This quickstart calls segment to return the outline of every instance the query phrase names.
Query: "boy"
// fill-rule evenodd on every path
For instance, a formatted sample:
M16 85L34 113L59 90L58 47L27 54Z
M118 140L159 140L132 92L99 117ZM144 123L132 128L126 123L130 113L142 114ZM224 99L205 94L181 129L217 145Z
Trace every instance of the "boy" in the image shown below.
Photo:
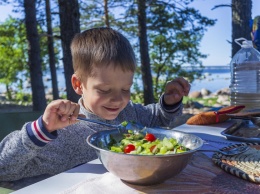
M20 131L15 131L7 136L0 144L0 180L4 181L13 180L45 174L53 175L67 170L96 158L94 150L89 147L86 142L87 136L97 131L104 130L109 130L109 128L96 124L83 121L76 121L79 113L84 115L87 118L97 120L111 124L119 124L126 120L133 120L150 127L157 126L167 126L177 116L181 114L182 110L182 97L188 94L190 87L189 83L183 78L178 78L170 82L166 85L165 92L160 99L159 103L146 106L135 104L130 101L130 88L132 84L136 63L134 53L128 40L119 33L109 28L97 28L88 30L76 35L72 42L71 47L73 59L73 67L75 72L71 79L72 85L76 93L82 96L77 104L67 100L57 100L50 103L47 107L43 115L38 120L25 124Z

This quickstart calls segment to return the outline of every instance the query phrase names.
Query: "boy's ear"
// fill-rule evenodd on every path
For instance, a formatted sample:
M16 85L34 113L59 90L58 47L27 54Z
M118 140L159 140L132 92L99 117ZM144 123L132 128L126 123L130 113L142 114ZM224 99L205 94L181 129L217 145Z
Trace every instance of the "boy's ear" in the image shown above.
M75 74L73 74L71 80L72 86L74 90L78 95L82 95L83 94L82 87L82 83L81 82Z

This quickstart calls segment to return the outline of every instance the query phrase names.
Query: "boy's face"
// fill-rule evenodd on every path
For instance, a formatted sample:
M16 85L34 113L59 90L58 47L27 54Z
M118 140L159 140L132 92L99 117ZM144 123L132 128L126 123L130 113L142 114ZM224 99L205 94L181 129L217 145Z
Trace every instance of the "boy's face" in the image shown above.
M119 68L115 68L113 64L111 64L107 67L93 68L93 76L89 76L86 81L84 81L82 90L83 94L83 103L86 109L87 109L102 118L108 120L112 120L116 118L121 111L125 108L128 103L130 99L130 89L132 85L134 73L130 71L125 72Z

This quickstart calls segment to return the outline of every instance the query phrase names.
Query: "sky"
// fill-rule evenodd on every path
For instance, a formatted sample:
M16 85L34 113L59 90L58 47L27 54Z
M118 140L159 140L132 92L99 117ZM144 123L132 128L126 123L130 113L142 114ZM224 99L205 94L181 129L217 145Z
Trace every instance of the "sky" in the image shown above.
M203 65L207 66L216 65L229 65L231 58L231 44L227 42L231 40L231 8L226 7L218 8L214 10L210 10L216 5L225 4L229 4L232 0L195 0L190 6L195 8L200 11L201 14L211 19L217 19L216 23L213 27L209 27L204 36L202 40L200 50L203 54L207 54L209 56L205 59L202 59ZM9 15L16 16L12 11L12 6L0 6L0 22L3 22ZM260 14L260 0L252 0L253 5L252 6L252 18Z
M225 7L215 9L211 10L215 5L226 4L230 4L231 0L196 0L190 5L192 6L200 11L202 15L207 17L211 19L217 19L216 23L213 27L209 27L202 40L200 51L204 54L208 54L207 59L202 60L204 66L217 65L229 65L231 58L231 44L227 42L231 40L231 32L232 28L231 23L231 8ZM260 14L260 0L252 0L252 18Z

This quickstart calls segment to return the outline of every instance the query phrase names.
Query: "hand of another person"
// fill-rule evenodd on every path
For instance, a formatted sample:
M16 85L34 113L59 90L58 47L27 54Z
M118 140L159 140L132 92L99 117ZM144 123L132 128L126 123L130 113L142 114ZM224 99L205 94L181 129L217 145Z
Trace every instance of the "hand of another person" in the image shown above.
M187 96L190 90L190 86L189 82L182 77L179 77L167 83L165 89L164 98L164 102L168 105L173 105L180 101L183 97L183 96Z
M76 123L80 108L79 104L72 102L68 100L55 100L50 103L46 108L42 118L43 119L43 123L48 132L52 132L56 130L67 126Z

